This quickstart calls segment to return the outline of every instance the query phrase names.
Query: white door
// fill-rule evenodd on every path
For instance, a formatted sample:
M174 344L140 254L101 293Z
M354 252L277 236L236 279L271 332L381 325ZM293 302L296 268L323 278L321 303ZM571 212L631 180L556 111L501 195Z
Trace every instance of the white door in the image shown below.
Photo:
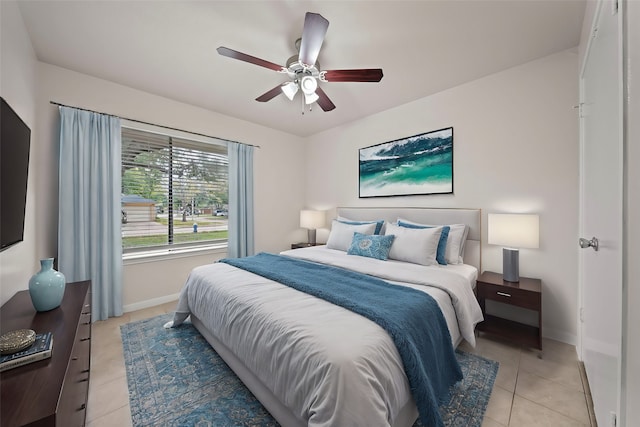
M613 427L620 403L622 294L622 217L623 175L622 152L622 67L620 35L620 12L614 12L610 1L600 1L594 20L595 24L581 75L581 166L580 223L581 237L590 240L594 237L599 241L598 251L594 247L580 248L580 277L582 310L581 338L580 349L592 394L597 424L602 427Z

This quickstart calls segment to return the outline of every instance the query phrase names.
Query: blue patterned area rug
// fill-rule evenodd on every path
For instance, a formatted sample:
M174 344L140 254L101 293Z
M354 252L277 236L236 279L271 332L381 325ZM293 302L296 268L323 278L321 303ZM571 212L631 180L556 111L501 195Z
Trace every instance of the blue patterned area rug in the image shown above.
M274 427L279 425L210 346L195 328L188 323L177 329L164 329L163 325L172 319L171 313L144 320L122 325L121 330L128 383L130 404L133 426L233 426ZM445 425L451 427L466 427L481 426L498 369L498 363L472 354L455 351L465 378L452 389L450 402L440 408ZM417 421L414 427L423 427Z

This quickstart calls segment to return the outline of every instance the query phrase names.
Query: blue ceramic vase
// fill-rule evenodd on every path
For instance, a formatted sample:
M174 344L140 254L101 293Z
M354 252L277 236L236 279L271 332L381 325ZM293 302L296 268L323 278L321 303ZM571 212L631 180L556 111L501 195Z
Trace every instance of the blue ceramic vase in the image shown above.
M33 305L38 312L48 311L58 307L63 299L66 283L65 276L61 273L53 269L53 265L54 257L40 260L41 266L41 270L32 276L29 282L29 291Z

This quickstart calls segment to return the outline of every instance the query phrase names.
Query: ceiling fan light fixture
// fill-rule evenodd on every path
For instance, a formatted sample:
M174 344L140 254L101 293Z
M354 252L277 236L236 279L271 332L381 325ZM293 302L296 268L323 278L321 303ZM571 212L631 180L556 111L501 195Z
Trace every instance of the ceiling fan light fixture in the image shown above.
M314 77L307 75L302 78L300 82L300 87L304 93L306 95L310 95L315 94L318 85L317 81Z
M302 35L295 43L298 54L290 57L284 66L222 46L217 48L218 54L233 59L242 61L285 74L290 78L290 82L278 85L256 98L257 102L267 102L282 93L292 102L298 91L302 90L304 97L300 100L307 105L317 102L319 107L326 112L334 110L335 106L319 85L318 79L323 82L380 82L383 76L383 69L363 69L323 70L318 60L318 56L324 40L330 22L318 13L306 12Z
M282 91L289 100L293 100L293 99L296 94L298 90L298 85L294 82L292 81L281 86Z
M315 102L319 99L319 97L316 93L312 93L310 94L304 93L305 100L305 104L309 105Z

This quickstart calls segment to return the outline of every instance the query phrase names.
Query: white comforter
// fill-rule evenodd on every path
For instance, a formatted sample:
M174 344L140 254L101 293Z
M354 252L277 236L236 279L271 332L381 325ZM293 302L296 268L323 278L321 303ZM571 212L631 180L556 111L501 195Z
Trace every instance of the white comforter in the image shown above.
M267 279L223 263L216 263L195 268L191 273L181 293L173 325L178 326L191 313L198 317L212 334L228 347L273 393L302 423L311 426L393 426L404 405L413 404L400 356L390 336L377 324L348 310ZM427 292L434 297L443 311L454 341L460 331L466 340L474 344L473 328L482 317L472 290L474 275L461 268L430 267L351 256L321 246L284 252L283 254L339 266L374 275Z

